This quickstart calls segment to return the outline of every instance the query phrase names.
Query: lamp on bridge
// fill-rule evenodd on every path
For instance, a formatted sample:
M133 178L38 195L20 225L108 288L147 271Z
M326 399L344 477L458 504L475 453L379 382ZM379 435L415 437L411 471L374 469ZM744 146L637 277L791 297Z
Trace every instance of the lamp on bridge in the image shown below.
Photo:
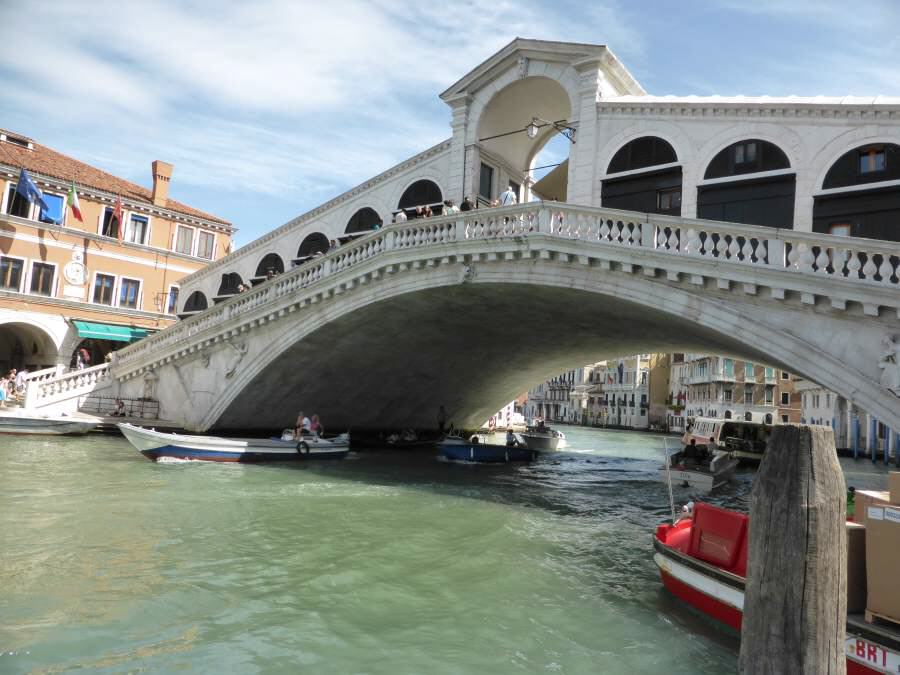
M554 130L567 138L571 143L575 144L575 137L576 129L568 124L566 119L551 122L538 117L532 117L532 121L523 128L478 139L481 142L520 133L524 131L529 139L534 139L537 135L540 129L549 126L553 126Z

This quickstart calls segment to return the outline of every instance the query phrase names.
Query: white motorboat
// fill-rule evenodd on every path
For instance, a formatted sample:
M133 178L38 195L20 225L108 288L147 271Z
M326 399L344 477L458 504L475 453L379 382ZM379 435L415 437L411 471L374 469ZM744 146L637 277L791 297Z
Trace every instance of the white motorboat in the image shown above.
M118 427L129 442L146 457L154 461L165 458L185 460L196 460L226 462L244 462L287 461L307 459L335 459L345 457L349 452L350 437L348 433L332 438L324 438L312 435L305 435L296 440L282 437L266 438L226 438L210 436L176 434L156 431L121 422Z
M99 422L95 419L78 417L42 415L22 410L0 411L0 434L39 435L71 435L86 434L95 428Z
M564 447L566 443L564 433L541 424L529 427L525 431L520 434L529 448L541 451L555 451Z
M660 471L662 480L666 481L670 475L673 485L682 485L710 491L726 483L734 474L739 462L731 453L718 450L713 451L711 455L705 446L689 446L681 451L675 453L668 457L668 472L665 464Z

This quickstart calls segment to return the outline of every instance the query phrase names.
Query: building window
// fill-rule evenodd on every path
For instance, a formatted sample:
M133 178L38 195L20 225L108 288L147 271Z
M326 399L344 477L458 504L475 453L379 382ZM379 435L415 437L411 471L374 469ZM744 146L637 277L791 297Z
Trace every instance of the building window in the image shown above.
M198 238L197 257L207 259L212 259L214 248L214 236L212 233L201 231Z
M43 197L48 209L40 208L39 220L45 223L58 225L62 223L64 211L64 200L62 196L44 192Z
M725 388L723 391L723 401L726 403L731 403L732 401L732 389L730 388Z
M177 304L179 293L179 287L175 286L171 286L169 289L167 304L166 313L170 314L174 314L176 312Z
M790 405L790 393L786 392L781 392L781 405L785 406Z
M731 359L724 359L724 374L726 377L733 378L734 376L734 361Z
M127 308L138 309L140 286L140 281L138 280L123 278L120 284L120 291L119 306Z
M681 205L681 187L657 191L658 210L662 211L675 211L680 209Z
M102 274L98 273L95 278L93 297L93 302L98 304L113 305L113 293L115 282L115 277L110 275Z
M781 371L781 380L789 380L790 377L789 373L785 371Z
M101 235L112 238L118 238L119 230L119 219L113 215L114 211L114 207L105 207L103 215L103 220L101 230Z
M884 148L870 148L859 152L859 174L866 174L886 170L886 158Z
M28 218L30 211L30 203L21 195L17 191L17 185L9 182L9 189L6 206L6 213L12 216L24 218Z
M750 164L755 162L757 157L757 143L752 141L734 145L734 158L735 165L746 164Z
M30 288L30 293L47 296L52 296L53 292L53 284L55 269L55 265L39 262L34 262L32 266Z
M23 260L6 257L0 257L0 289L16 291L20 290L24 264Z
M766 387L765 392L765 405L772 405L774 401L774 387Z
M781 418L782 423L785 424L789 423L789 420L788 415L782 415Z
M176 252L187 255L191 255L193 244L193 236L194 232L193 228L178 225L177 230L175 248Z
M832 223L829 227L828 233L833 235L842 236L851 236L851 223Z
M744 393L744 403L748 405L753 405L753 390L752 386L746 386Z
M480 169L479 196L489 201L491 200L493 183L494 169L486 164L482 163Z
M774 379L775 375L774 374L774 368L769 367L765 367L765 377L768 381L770 379Z
M149 230L149 219L145 216L135 214L131 214L125 232L125 240L133 243L142 244L146 244Z

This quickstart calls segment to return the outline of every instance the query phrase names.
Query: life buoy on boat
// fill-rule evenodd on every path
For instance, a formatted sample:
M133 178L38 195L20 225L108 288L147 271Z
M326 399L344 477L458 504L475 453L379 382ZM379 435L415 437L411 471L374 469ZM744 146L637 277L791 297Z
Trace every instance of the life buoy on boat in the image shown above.
M304 454L309 454L310 450L308 443L304 441L300 441L296 447L297 452Z

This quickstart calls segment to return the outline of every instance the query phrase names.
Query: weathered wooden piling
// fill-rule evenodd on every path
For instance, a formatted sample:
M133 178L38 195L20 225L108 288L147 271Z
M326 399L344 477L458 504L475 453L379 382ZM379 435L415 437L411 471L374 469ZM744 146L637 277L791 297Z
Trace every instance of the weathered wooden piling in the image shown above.
M846 673L845 640L846 616L846 492L843 474L836 455L833 432L830 428L790 425L774 427L752 490L751 498L748 571L744 602L739 670L741 674L842 675Z

